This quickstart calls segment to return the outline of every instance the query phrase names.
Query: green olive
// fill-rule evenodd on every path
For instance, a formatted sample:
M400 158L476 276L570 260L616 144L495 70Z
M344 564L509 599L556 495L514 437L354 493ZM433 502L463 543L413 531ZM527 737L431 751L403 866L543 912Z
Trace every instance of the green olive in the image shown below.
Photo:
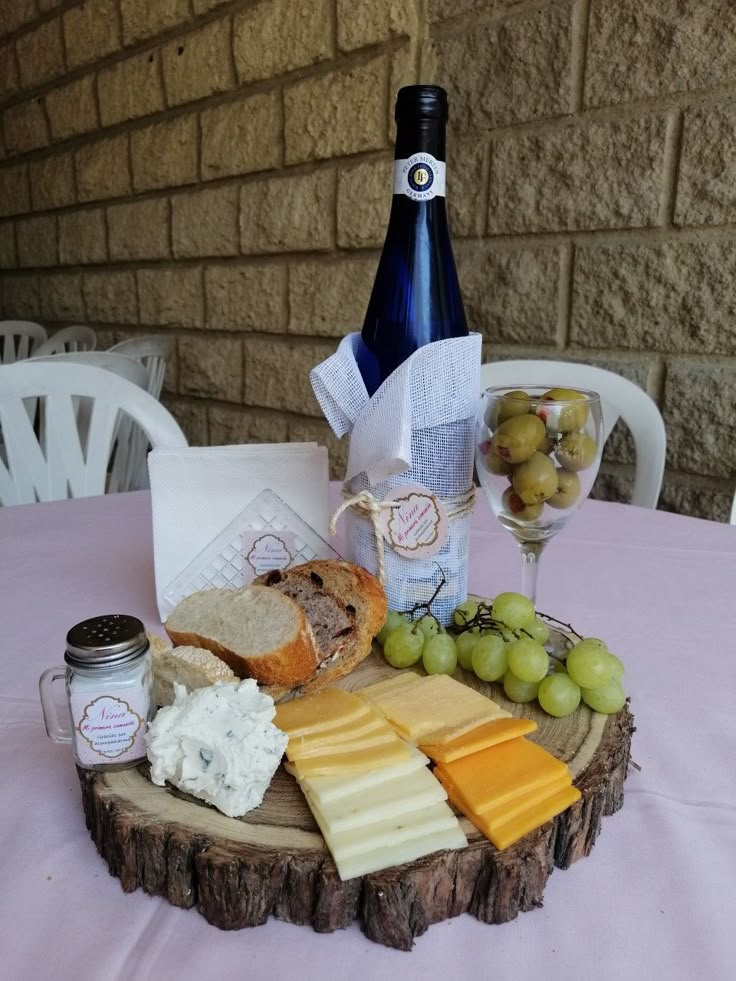
M511 418L500 424L493 434L491 442L496 453L506 461L513 464L520 463L530 458L545 437L544 423L535 416L526 414Z
M583 428L587 422L589 411L586 397L581 393L575 390L559 388L555 388L545 393L542 397L542 403L538 410L538 414L545 422L550 430L560 432L569 432ZM544 405L549 402L564 402L569 404L550 406Z
M551 507L559 509L565 509L571 507L576 501L580 495L581 487L580 480L576 473L570 472L564 469L560 468L556 470L558 483L557 492L551 496L547 502Z
M553 452L556 446L556 440L552 439L547 433L539 446L538 451L544 454L548 455Z
M593 463L597 454L597 446L594 440L585 433L568 433L561 441L557 449L557 458L562 467L569 471L580 471L585 469Z
M529 396L526 392L518 390L510 392L500 400L498 407L497 423L501 423L511 418L528 413L530 401Z
M503 459L491 448L486 454L484 460L484 464L487 470L494 474L499 476L512 474L512 465Z
M506 512L521 520L534 520L541 515L543 508L543 504L539 504L525 505L521 498L511 486L504 493L502 497L502 504Z
M557 492L558 484L557 472L550 458L539 452L535 452L530 458L516 467L513 479L513 487L524 503L530 505L546 501Z

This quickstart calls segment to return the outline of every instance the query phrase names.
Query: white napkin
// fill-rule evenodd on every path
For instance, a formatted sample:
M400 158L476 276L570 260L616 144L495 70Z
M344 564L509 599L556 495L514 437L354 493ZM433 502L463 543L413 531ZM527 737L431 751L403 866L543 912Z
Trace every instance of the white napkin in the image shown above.
M152 450L148 457L152 503L153 542L157 601L162 621L170 611L163 595L168 586L211 541L264 489L271 489L323 538L328 539L328 457L326 448L313 443L284 443Z

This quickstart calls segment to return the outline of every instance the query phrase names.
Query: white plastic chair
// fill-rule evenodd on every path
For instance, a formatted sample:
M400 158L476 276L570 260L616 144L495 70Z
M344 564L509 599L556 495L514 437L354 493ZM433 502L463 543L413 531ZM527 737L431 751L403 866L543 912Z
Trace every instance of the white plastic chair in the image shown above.
M152 446L184 447L188 441L169 411L139 386L112 372L85 365L61 362L58 358L53 361L31 361L0 367L0 427L5 443L5 459L0 459L0 504L13 505L103 494L109 490L107 475L111 457L116 448L116 431L119 414L132 419L143 429ZM23 401L28 399L39 400L46 410L45 440L39 441ZM90 426L85 439L80 438L73 400L81 398L91 400Z
M93 351L97 343L97 335L92 328L82 325L70 325L58 331L35 350L32 356L37 357L67 353Z
M36 322L7 320L0 322L0 365L11 364L25 359L32 355L39 346L46 341L48 335L44 327Z
M544 385L583 388L599 392L603 417L604 441L608 439L618 419L622 419L632 434L636 455L635 475L631 503L641 507L655 508L660 494L665 467L666 436L664 424L656 403L638 385L613 372L583 363L539 360L510 360L481 365L481 390L491 386Z
M77 364L103 369L116 374L135 384L144 390L147 390L147 374L144 366L137 361L122 354L112 353L108 351L79 351L31 357L32 362L48 363Z

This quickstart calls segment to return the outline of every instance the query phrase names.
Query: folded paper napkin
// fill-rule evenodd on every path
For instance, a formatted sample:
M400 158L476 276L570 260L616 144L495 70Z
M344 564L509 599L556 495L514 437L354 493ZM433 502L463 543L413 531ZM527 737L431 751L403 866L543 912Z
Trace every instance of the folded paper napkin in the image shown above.
M284 443L152 450L148 457L152 502L153 542L157 601L162 621L170 613L164 594L168 586L231 521L264 489L270 488L323 538L328 538L328 451L314 443Z

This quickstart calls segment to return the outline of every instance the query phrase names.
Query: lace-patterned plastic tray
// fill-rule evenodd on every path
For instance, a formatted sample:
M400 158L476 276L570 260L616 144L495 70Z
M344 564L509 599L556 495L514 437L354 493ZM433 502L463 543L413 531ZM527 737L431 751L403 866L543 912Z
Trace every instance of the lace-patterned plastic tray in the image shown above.
M256 496L190 564L176 578L164 592L164 600L173 607L191 593L215 587L239 587L247 584L260 574L271 569L285 568L318 558L338 558L342 557L321 536L274 492L267 489Z

